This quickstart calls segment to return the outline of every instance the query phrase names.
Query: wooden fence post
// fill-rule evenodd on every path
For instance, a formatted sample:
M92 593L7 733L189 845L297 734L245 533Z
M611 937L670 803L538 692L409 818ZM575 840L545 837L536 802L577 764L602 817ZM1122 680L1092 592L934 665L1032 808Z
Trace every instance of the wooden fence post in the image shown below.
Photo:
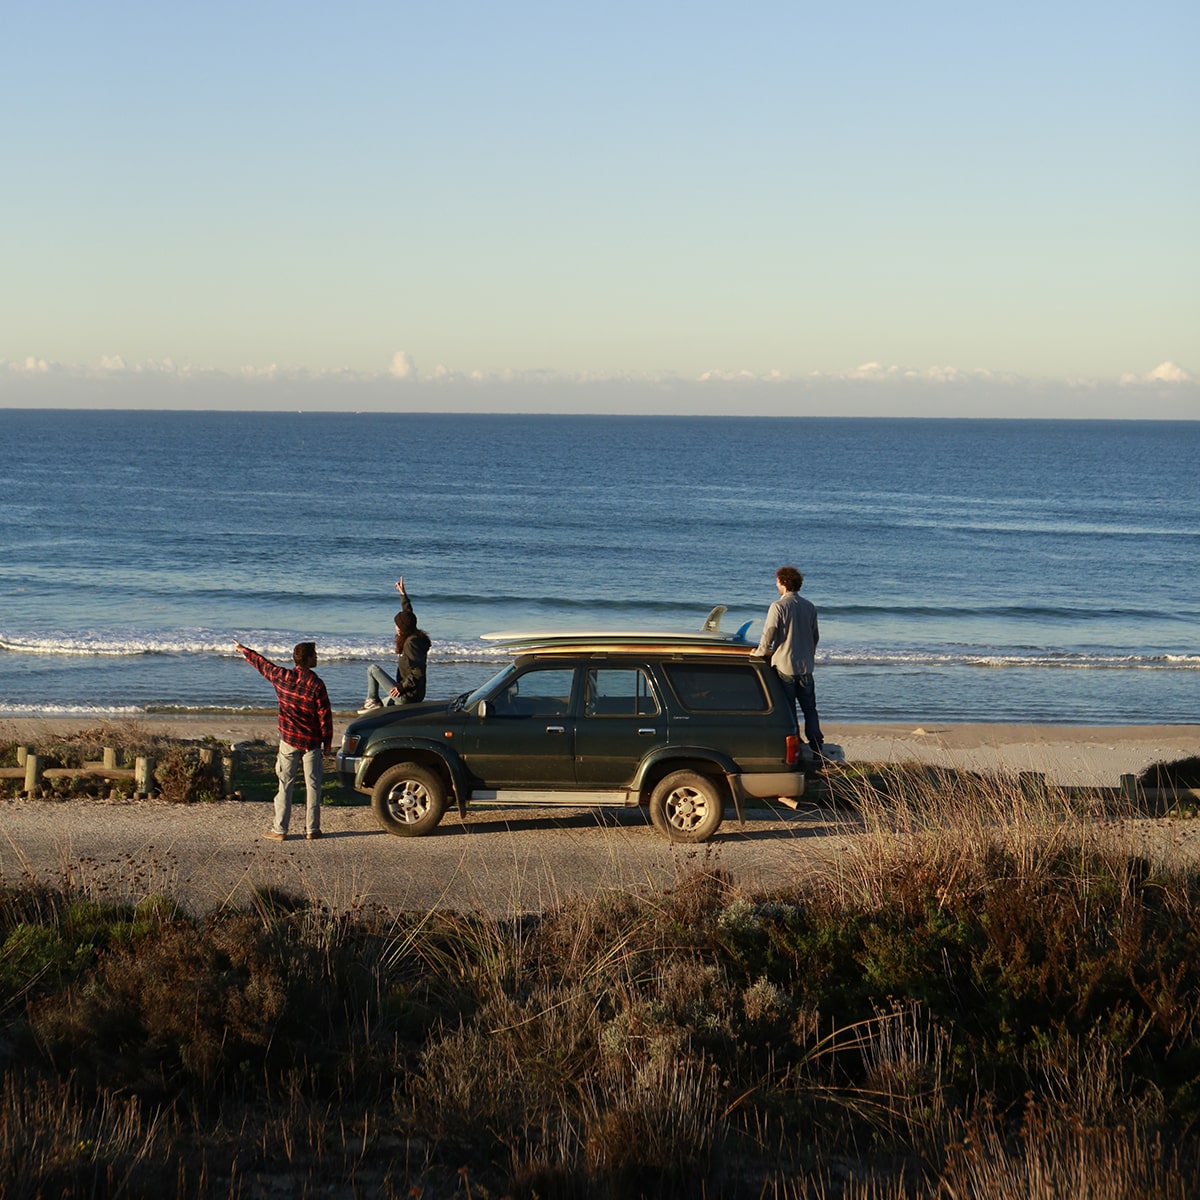
M31 797L37 794L39 787L39 779L42 767L42 757L32 754L27 754L25 762L25 789L26 795Z
M109 769L116 768L118 764L117 759L117 752L115 748L109 747L103 748L103 764L104 768Z
M154 760L149 757L140 757L136 758L135 769L135 793L142 797L148 797L151 792L154 779Z
M224 784L224 793L227 799L235 794L235 782L237 767L237 752L231 749L222 757L222 773Z

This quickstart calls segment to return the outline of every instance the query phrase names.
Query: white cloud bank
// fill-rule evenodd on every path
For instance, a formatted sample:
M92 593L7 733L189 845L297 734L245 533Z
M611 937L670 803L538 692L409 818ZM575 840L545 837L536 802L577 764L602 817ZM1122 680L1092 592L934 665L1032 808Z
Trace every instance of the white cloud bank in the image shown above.
M1143 373L1127 373L1115 379L1042 380L946 365L914 367L871 361L844 370L791 376L777 370L762 371L711 369L691 378L668 374L648 375L561 374L549 371L458 372L439 364L423 374L408 351L396 350L384 370L372 372L344 368L316 371L273 364L246 367L234 373L199 368L167 359L132 364L119 354L105 355L95 366L69 366L33 356L0 364L0 407L262 410L626 413L689 415L1007 417L1200 419L1200 380L1182 366L1168 360Z
M1156 383L1179 384L1185 384L1193 381L1192 375L1183 368L1171 361L1165 361L1146 374L1141 376L1126 374L1121 376L1120 380L1122 384Z
M699 382L760 382L764 383L787 382L838 381L907 382L952 383L1016 381L1016 377L980 369L964 370L949 366L935 366L919 368L894 364L886 365L873 361L842 371L828 372L816 371L800 376L788 376L776 369L766 372L707 370L697 377Z

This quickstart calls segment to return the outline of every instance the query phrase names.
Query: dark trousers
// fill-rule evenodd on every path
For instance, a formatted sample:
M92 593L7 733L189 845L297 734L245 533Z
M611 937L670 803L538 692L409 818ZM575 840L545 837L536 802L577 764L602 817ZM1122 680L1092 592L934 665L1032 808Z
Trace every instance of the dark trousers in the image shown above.
M815 696L815 688L812 673L806 673L795 676L777 672L794 707L797 703L803 715L804 735L809 746L814 753L820 754L823 746L823 736L820 728Z

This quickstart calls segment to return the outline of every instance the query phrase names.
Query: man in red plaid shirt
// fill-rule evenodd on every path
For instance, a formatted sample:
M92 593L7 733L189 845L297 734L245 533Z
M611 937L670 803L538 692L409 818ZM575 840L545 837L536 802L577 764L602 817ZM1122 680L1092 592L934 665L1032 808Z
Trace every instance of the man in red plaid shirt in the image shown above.
M313 670L317 662L316 643L302 641L293 650L295 669L281 668L239 642L235 642L237 649L274 686L278 701L278 725L280 737L276 768L279 787L275 799L275 818L272 829L263 835L269 840L282 841L286 839L292 806L292 796L298 764L303 761L306 786L306 838L311 841L320 837L320 810L323 769L322 753L331 753L333 736L332 712L325 685Z

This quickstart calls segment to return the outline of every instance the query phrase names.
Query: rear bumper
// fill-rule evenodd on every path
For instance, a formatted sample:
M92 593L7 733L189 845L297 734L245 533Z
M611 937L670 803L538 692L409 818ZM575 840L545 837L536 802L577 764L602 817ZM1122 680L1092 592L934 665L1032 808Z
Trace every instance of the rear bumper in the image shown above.
M805 786L805 775L799 771L787 771L783 772L744 774L730 777L730 782L744 799L765 799L786 797L795 798L803 795Z

